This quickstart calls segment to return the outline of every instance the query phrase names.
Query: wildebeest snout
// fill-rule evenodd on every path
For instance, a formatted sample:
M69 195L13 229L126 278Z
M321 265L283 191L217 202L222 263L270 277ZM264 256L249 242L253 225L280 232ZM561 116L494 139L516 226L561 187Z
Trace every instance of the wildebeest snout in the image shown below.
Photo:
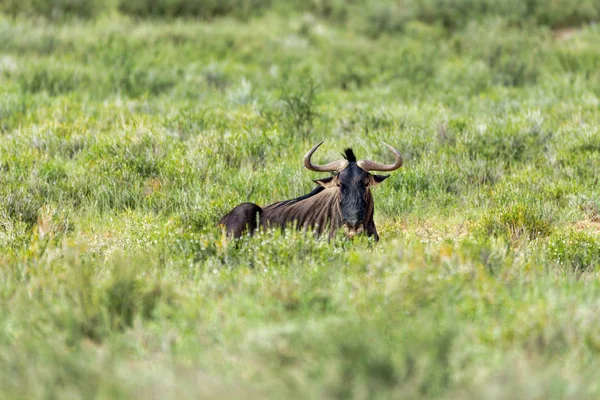
M351 229L355 229L359 227L358 226L362 224L362 221L358 219L345 219L343 222L347 227Z
M350 220L352 221L344 221L343 226L344 232L347 236L351 238L356 235L363 233L364 229L364 225L362 221L354 220Z

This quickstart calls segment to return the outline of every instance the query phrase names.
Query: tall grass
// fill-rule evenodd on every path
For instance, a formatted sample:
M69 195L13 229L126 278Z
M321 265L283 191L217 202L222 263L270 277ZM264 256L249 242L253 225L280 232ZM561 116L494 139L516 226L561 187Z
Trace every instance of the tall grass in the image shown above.
M326 1L297 4L286 10L276 0L266 3L238 2L211 5L249 11L238 20L201 14L202 21L163 17L185 17L187 2L153 3L182 13L141 8L133 19L118 2L52 3L57 11L45 11L26 2L2 2L2 10L19 16L0 16L0 398L457 398L598 398L597 372L600 349L598 309L600 258L598 160L600 34L594 24L558 33L547 28L593 21L593 12L573 21L580 7L595 7L595 3L577 2L553 18L536 16L535 10L551 15L553 9L532 1L511 8L496 2L456 3L468 16L444 21L456 10L446 2L371 3ZM326 240L296 231L269 231L231 243L214 223L242 200L262 205L308 193L319 176L302 168L302 155L320 140L327 140L315 155L317 162L339 158L342 149L351 145L358 157L388 162L391 156L381 141L395 145L404 155L404 166L373 191L379 244L363 238ZM48 13L49 20L24 15ZM89 17L76 10L89 7Z

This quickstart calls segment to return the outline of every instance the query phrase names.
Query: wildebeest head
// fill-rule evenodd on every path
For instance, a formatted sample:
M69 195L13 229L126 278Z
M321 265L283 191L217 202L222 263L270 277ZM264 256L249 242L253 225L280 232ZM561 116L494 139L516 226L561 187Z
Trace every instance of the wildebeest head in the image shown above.
M314 181L325 188L334 188L338 191L337 196L341 213L342 226L347 235L351 237L362 232L367 229L369 224L373 224L373 214L374 206L370 188L384 181L390 175L379 175L371 174L370 171L393 171L401 167L404 161L398 150L391 146L384 143L392 152L395 157L394 163L386 165L367 160L357 160L352 149L345 149L344 158L324 165L315 165L311 163L311 156L323 142L321 142L312 148L304 157L304 166L310 170L321 172L331 172L333 176Z

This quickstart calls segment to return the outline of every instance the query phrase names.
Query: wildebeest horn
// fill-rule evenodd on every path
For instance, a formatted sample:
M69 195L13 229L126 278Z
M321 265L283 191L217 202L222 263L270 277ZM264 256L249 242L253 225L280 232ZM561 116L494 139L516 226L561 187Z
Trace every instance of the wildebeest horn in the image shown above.
M403 163L403 158L399 151L392 146L384 142L381 142L385 145L394 153L395 159L394 164L382 164L378 163L368 160L360 160L356 163L360 168L366 171L393 171L401 167Z
M316 145L305 154L303 161L304 161L304 165L307 169L318 172L338 172L344 169L348 165L348 161L343 159L334 161L324 165L313 165L311 162L311 158L313 154L324 142L324 140Z

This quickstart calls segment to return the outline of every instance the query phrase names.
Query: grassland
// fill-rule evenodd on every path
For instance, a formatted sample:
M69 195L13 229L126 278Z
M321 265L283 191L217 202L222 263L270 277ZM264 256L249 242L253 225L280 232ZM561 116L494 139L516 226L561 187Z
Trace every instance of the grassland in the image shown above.
M345 14L340 1L329 9L272 11L200 21L188 19L140 19L114 12L83 19L53 20L26 13L0 16L0 399L136 398L209 398L596 399L600 392L600 28L576 17L579 9L526 22L501 13L449 24L452 19L370 7L361 20ZM390 160L381 139L401 149L406 165L374 190L379 241L316 240L299 232L269 232L228 244L214 222L238 202L250 200L262 205L308 192L319 175L302 169L302 154L319 140L326 140L316 161L336 158L345 146L352 146L359 157Z

